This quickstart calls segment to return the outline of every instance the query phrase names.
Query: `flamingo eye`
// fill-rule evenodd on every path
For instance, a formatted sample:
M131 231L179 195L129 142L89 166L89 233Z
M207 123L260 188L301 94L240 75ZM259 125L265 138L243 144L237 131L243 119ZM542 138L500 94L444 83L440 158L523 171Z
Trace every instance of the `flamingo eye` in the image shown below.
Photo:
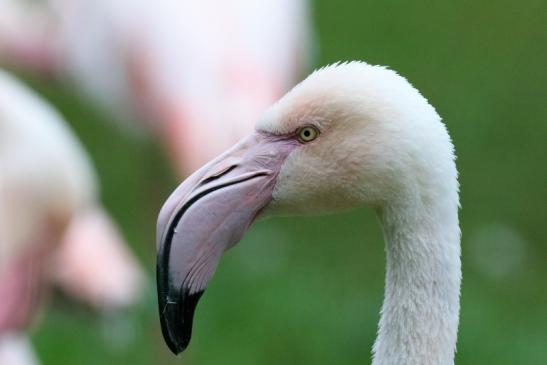
M319 134L319 130L316 127L312 126L306 126L301 128L297 131L297 135L300 142L305 143L312 141L317 138Z

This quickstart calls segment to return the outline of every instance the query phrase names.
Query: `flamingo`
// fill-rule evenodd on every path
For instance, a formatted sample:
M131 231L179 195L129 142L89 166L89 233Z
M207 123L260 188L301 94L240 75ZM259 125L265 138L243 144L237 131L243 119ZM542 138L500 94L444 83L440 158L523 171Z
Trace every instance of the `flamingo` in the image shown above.
M12 52L14 56L43 55L33 59L44 60L43 70L54 69L73 80L100 104L120 115L122 120L144 120L146 129L159 139L178 174L185 176L250 132L260 112L290 88L308 63L311 34L306 0L231 0L227 1L207 0L48 0L40 22L16 22L22 26L14 27L24 47L14 45L10 49L23 48L34 52ZM48 43L36 36L45 33L38 24L48 24ZM143 130L134 124L125 123L128 129ZM27 12L22 9L16 13L22 19ZM53 13L58 21L49 20ZM203 143L213 139L216 143Z
M257 217L293 214L323 214L364 206L374 207L383 226L387 259L385 292L377 338L373 347L373 365L453 365L459 317L459 299L461 276L460 251L460 232L458 220L459 190L453 145L446 129L435 109L407 80L388 68L355 61L331 65L317 70L295 87L264 113L252 134L187 178L170 196L160 211L157 228L157 283L162 331L168 347L177 355L189 345L195 308L215 270L222 253L237 243Z
M36 359L24 334L39 310L49 283L54 282L61 284L67 292L87 302L97 309L106 312L126 307L136 302L139 297L144 277L141 267L125 245L117 228L98 200L98 188L95 173L87 155L62 118L47 104L11 76L0 70L0 299L0 364L36 364Z

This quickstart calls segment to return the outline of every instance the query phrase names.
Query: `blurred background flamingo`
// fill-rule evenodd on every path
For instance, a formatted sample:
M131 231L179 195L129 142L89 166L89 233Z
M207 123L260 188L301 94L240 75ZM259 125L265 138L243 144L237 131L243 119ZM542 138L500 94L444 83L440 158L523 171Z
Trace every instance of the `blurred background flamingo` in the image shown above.
M24 334L36 316L47 294L47 287L54 282L60 284L66 292L86 302L96 309L108 313L130 306L138 300L144 283L144 275L140 266L126 246L117 228L98 200L98 185L93 167L83 148L57 112L10 75L0 70L0 299L0 364L16 365L30 363L35 360Z
M253 128L253 123L263 110L291 87L306 70L310 60L312 35L306 0L267 0L258 2L250 0L215 1L163 0L51 0L43 4L13 5L13 0L7 0L10 9L4 15L12 26L6 27L4 39L17 40L4 42L4 60L13 60L22 65L29 65L35 70L49 70L69 77L96 100L125 120L138 116L160 140L178 174L185 175L234 143ZM31 21L25 16L27 12L35 18Z

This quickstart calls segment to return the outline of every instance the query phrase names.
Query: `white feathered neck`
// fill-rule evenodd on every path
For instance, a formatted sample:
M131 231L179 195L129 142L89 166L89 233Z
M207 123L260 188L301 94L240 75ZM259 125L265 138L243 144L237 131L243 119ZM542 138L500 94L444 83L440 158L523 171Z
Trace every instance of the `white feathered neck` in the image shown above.
M350 62L328 66L316 71L267 111L257 128L270 133L288 134L305 125L314 125L321 133L317 140L292 153L282 167L273 195L274 201L269 210L273 213L324 213L365 205L371 206L378 211L383 225L386 244L387 266L385 296L377 340L374 346L374 365L453 365L458 324L460 280L460 233L458 221L458 185L453 146L444 124L435 110L419 92L405 79L389 69L360 62Z

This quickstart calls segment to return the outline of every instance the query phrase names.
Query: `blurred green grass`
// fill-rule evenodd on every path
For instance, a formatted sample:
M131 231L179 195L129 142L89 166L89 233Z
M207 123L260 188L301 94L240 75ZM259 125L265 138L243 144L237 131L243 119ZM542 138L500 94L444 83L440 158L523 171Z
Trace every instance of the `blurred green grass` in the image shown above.
M314 1L314 14L319 42L317 66L340 60L362 59L370 63L387 65L404 75L431 101L446 122L456 146L461 186L464 278L457 364L547 364L547 272L546 261L547 143L547 14L544 1L450 2L414 1L344 2ZM145 302L120 323L98 318L87 310L56 295L32 338L44 364L264 364L360 364L370 358L383 294L384 259L381 232L374 214L366 209L330 217L272 219L257 224L237 247L226 254L198 309L191 348L179 359L170 355L160 336L153 283ZM70 122L89 151L101 177L103 201L122 227L124 234L146 266L152 279L154 271L154 234L156 215L163 201L177 183L157 145L145 138L129 137L108 120L112 117L93 106L68 85L26 79L59 109ZM115 336L115 329L129 328L130 336Z

